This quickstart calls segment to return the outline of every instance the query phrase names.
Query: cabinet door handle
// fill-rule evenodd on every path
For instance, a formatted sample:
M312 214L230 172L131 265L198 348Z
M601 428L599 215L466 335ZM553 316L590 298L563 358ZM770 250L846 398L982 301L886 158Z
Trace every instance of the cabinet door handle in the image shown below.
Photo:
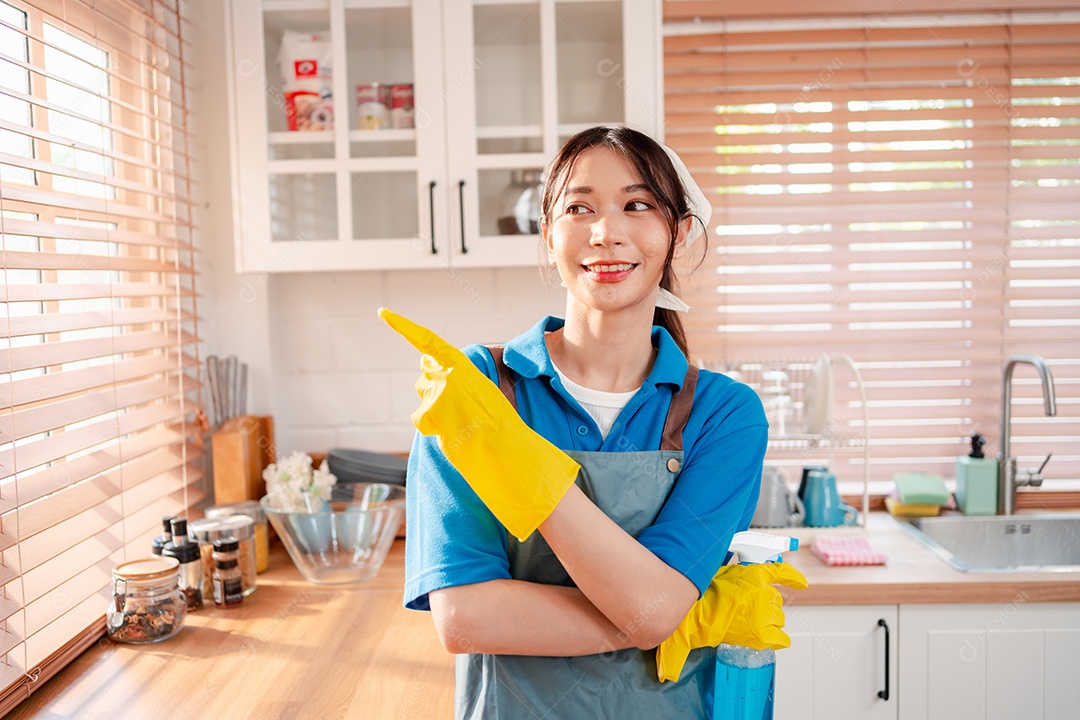
M434 197L434 193L436 185L436 181L432 180L429 183L429 194L430 244L431 254L437 254L435 234L435 227L436 223L435 218Z
M889 666L890 648L890 641L889 628L885 619L880 617L877 624L884 629L885 636L884 649L884 674L885 676L884 689L877 692L879 698L885 701L889 701L889 682L890 670Z
M462 255L468 252L466 244L464 210L464 196L463 189L465 185L465 180L461 179L458 183L459 191L459 214L461 238L460 237Z

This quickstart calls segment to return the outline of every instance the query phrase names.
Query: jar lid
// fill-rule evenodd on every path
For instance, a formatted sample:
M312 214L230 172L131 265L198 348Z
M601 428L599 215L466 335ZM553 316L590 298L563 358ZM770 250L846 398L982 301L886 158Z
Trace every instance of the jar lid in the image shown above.
M239 547L239 543L237 539L233 537L229 537L227 538L218 539L213 541L213 547L215 552L225 553L238 551Z
M189 535L200 544L210 544L214 540L232 536L242 541L254 536L254 519L245 515L232 515L227 517L205 518L189 522Z
M174 538L182 538L187 536L187 528L188 522L186 518L178 517L174 517L171 521L171 536Z
M195 561L200 559L201 555L199 545L195 542L190 541L186 539L180 542L167 543L163 546L161 554L164 556L176 558L181 563L186 563Z
M123 563L115 567L113 571L114 577L129 580L149 580L165 578L178 573L180 563L176 558L164 556L156 556Z
M205 513L205 517L210 518L217 518L240 514L250 517L254 520L260 522L265 521L265 515L258 501L243 501L241 502L218 505L206 508Z

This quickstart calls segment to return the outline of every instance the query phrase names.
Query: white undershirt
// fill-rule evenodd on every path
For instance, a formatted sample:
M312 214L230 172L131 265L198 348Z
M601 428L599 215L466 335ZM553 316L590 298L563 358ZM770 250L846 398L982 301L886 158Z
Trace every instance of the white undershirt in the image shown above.
M594 390L575 383L568 378L553 362L553 367L569 394L577 400L582 407L592 418L600 430L603 438L605 438L618 415L632 397L636 394L637 390L626 392L609 392Z

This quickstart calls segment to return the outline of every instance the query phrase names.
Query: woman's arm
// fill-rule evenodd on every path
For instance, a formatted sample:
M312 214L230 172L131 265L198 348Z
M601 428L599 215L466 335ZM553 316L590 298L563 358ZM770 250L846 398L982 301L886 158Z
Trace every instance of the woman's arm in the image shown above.
M666 564L604 514L578 487L574 485L540 528L540 532L589 602L615 627L625 634L631 644L642 649L651 649L671 635L699 596L698 589L683 574Z
M642 649L654 647L671 635L722 564L734 533L747 527L756 501L767 432L765 423L745 425L730 414L731 423L710 419L687 455L683 471L656 521L635 539L604 515L578 488L573 486L539 530L583 594L616 626L628 632L633 643ZM748 388L738 393L747 397L750 421L760 414L760 404ZM655 608L643 620L642 608Z
M443 647L451 653L476 653L566 657L604 653L635 646L629 634L615 626L576 588L514 580L492 580L486 582L450 587L430 592L429 599L433 619Z

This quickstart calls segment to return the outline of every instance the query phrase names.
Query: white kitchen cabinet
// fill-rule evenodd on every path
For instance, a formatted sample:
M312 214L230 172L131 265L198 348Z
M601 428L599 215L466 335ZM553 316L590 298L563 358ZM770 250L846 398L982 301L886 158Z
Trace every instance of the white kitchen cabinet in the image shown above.
M1012 720L1016 718L1055 720L1077 717L1080 706L1080 683L1075 676L1080 665L1080 603L1028 603L1022 590L1011 603L971 604L905 605L900 607L900 718L915 720Z
M656 135L661 119L660 0L229 0L227 40L237 270L247 272L536 265L539 239L529 232L508 234L499 217L510 182L543 168L567 136L596 123L627 123ZM331 32L335 124L332 130L288 132L277 62L282 33L285 29ZM415 129L359 130L355 101L357 84L412 82L416 109Z
M791 647L777 651L774 716L786 720L848 720L897 718L897 605L801 606L796 604L785 607L786 621L785 629L792 639Z

